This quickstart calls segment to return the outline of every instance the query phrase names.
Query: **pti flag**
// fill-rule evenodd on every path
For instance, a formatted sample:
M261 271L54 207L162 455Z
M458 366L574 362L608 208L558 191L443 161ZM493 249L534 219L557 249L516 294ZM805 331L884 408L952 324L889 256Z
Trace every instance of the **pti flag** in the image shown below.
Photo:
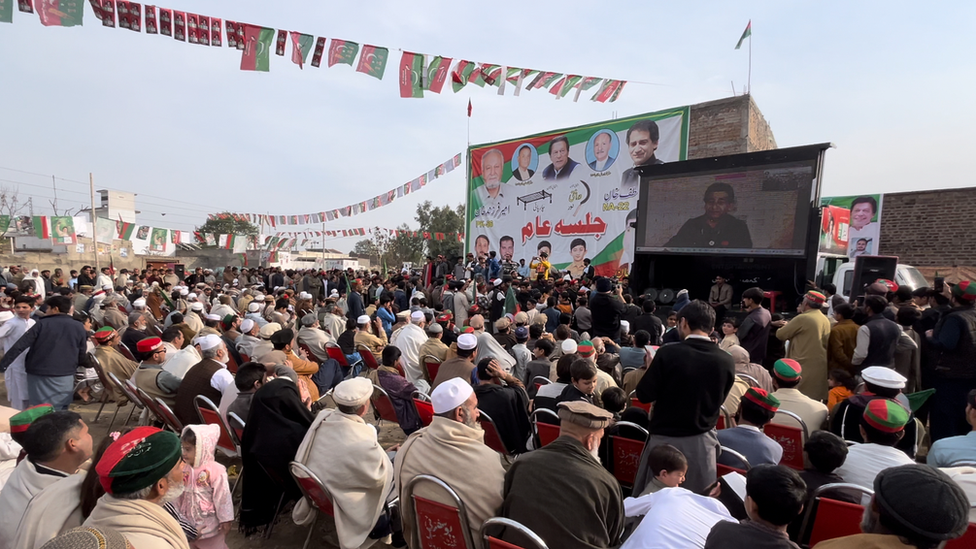
M19 11L27 13L34 13L33 6L31 0L19 0Z
M47 26L61 26L68 27L82 25L83 13L83 0L35 0L35 6L42 25Z
M41 239L50 239L51 235L50 218L47 216L34 216L32 219L35 236Z
M186 16L187 33L186 34L188 42L194 44L199 43L199 24L198 20L199 16L191 13L187 13Z
M423 98L423 87L422 83L424 71L424 56L420 54L404 51L402 55L398 75L399 79L400 95L403 98Z
M186 35L187 31L186 22L186 16L185 12L177 11L173 10L173 36L175 40L182 41L186 41Z
M293 31L289 33L292 41L292 61L302 69L312 47L314 39L312 35L297 33Z
M172 18L173 14L171 9L161 8L159 10L159 34L166 36L172 36Z
M222 46L221 29L222 23L221 19L215 18L211 18L211 45L219 47Z
M436 56L431 61L426 70L427 77L425 82L424 89L439 94L441 91L450 71L450 66L453 59Z
M608 101L612 102L616 100L623 88L625 81L613 80L606 79L603 83L601 87L595 95L590 100L603 103Z
M198 43L210 46L210 17L200 15L198 18Z
M314 67L319 67L321 63L322 56L323 56L326 39L325 37L319 37L316 41L315 48L312 57L311 65Z
M576 87L577 90L573 100L576 102L579 100L580 95L582 91L587 91L596 85L602 80L598 77L584 77Z
M155 6L147 5L145 8L145 32L148 34L158 34L158 26Z
M270 51L275 35L275 29L245 24L245 47L242 55L241 70L247 70L267 72L270 70Z
M117 222L118 232L118 238L122 240L131 240L133 236L136 227L134 223L129 223L120 221Z
M382 80L388 59L389 52L388 48L369 45L364 45L362 51L358 65L356 69L357 71L374 77L378 79Z
M276 55L284 56L286 48L288 31L283 30L279 30L278 32L275 51Z
M743 42L747 37L751 37L751 20L749 20L748 24L740 38L737 43L735 47L736 50L740 49Z
M460 60L452 73L452 86L455 93L459 92L468 82L475 67L474 63L464 60Z
M100 0L101 9L100 10L101 14L100 19L102 20L103 26L115 28L116 24L115 17L115 0ZM94 11L94 4L92 4L93 9Z
M352 66L355 58L359 50L359 45L358 43L335 39L333 39L329 47L328 62L328 66L331 67L336 64L345 64Z
M12 23L13 19L13 2L16 0L0 0L0 22ZM96 15L100 15L100 6L98 7L92 6L96 11Z

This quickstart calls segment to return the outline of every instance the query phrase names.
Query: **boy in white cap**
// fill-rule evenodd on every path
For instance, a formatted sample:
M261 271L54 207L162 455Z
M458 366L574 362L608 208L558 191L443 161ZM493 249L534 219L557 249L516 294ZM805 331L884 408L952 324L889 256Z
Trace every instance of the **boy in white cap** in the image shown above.
M304 464L321 479L333 503L339 544L342 549L355 549L364 543L367 538L378 539L391 533L391 522L387 512L386 502L396 497L393 481L393 467L387 453L378 443L376 430L362 419L369 409L369 400L374 388L367 378L356 377L341 382L334 388L333 395L337 407L323 409L314 420L296 454L296 460ZM317 512L303 499L296 505L292 515L298 525L310 524Z
M472 333L465 333L458 336L457 345L457 357L453 358L442 363L431 386L435 389L441 384L454 378L460 378L470 385L476 384L475 375L478 341L477 337Z
M434 475L452 488L464 503L468 524L481 524L488 518L495 516L502 503L504 471L498 454L484 443L484 433L478 424L478 404L472 388L465 379L451 378L438 385L431 393L434 416L430 426L414 433L403 443L394 460L395 479L401 498L407 497L404 490L413 478L422 474ZM409 506L402 506L404 531L404 536L411 547L420 547L419 538L413 530L415 520ZM442 489L431 489L430 483L418 483L413 494L447 504L454 504L444 497ZM474 536L475 547L479 549L482 545L479 536Z

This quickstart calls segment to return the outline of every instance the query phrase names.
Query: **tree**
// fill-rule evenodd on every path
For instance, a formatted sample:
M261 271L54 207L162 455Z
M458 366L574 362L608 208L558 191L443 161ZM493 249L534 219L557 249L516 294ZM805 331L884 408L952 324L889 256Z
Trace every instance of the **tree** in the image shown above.
M24 214L29 205L28 202L19 202L19 188L11 188L4 186L0 186L0 215L7 215L13 218Z
M457 234L464 232L464 225L465 209L463 203L455 208L446 205L438 208L433 207L430 201L425 201L417 206L416 219L420 225L421 231L430 233L430 239L425 241L426 245L426 255L432 257L442 255L447 259L452 260L463 255L463 243L458 241ZM444 233L444 239L438 241L435 237L435 233Z
M239 218L235 219L233 214L226 212L218 214L214 217L209 219L202 225L195 230L202 234L231 235L244 235L252 237L257 237L259 233L258 227L247 221Z
M388 268L398 268L405 263L419 264L422 260L424 248L424 240L419 234L415 237L411 235L400 234L394 237L387 237L389 241L389 245L386 256ZM397 229L399 234L400 231L410 231L409 227L405 224L401 224Z
M379 255L375 244L372 239L364 239L355 243L352 253L357 257L361 257L368 258L374 261L378 259Z

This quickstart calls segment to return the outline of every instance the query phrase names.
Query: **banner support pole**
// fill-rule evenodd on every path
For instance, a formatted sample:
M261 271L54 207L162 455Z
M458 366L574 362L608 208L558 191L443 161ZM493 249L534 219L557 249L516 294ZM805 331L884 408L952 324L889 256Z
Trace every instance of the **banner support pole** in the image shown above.
M93 174L90 172L89 176L90 178L90 199L93 234L94 261L95 263L96 275L100 273L99 257L97 245L98 245L97 236L94 231L96 224L96 216L94 194Z

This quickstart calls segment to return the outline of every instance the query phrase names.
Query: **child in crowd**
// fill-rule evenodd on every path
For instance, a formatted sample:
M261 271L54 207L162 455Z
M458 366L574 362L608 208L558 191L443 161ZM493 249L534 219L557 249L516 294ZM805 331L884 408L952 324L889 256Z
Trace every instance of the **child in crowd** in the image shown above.
M597 371L595 366L587 360L583 359L577 359L572 362L570 366L571 384L565 387L557 400L557 405L560 402L582 400L592 404L600 405L595 400L594 392L596 388L597 380Z
M603 408L614 415L613 421L619 421L621 418L621 413L627 408L628 402L627 396L623 389L616 387L610 387L601 394L601 399Z
M836 405L853 395L856 387L856 381L846 370L840 369L834 369L829 372L828 379L828 386L829 388L827 408L831 413Z
M225 538L234 519L234 511L227 474L225 467L215 461L214 454L220 434L220 426L212 425L188 425L183 430L181 438L184 465L184 491L178 500L178 508L181 514L187 517L199 533L198 539L189 543L192 549L227 549Z
M787 534L787 526L800 515L806 500L806 485L797 472L787 467L779 465L762 465L751 468L746 475L746 488L745 509L749 519L740 523L728 522L718 522L712 527L703 549L727 549L745 547L795 549L799 547L790 540Z
M641 495L657 492L662 489L678 487L684 482L688 467L686 457L675 447L668 444L662 444L652 448L648 455L648 464L654 476Z
M719 345L721 349L727 351L734 345L739 345L739 340L737 336L738 322L735 318L729 317L724 319L721 328L723 336Z

